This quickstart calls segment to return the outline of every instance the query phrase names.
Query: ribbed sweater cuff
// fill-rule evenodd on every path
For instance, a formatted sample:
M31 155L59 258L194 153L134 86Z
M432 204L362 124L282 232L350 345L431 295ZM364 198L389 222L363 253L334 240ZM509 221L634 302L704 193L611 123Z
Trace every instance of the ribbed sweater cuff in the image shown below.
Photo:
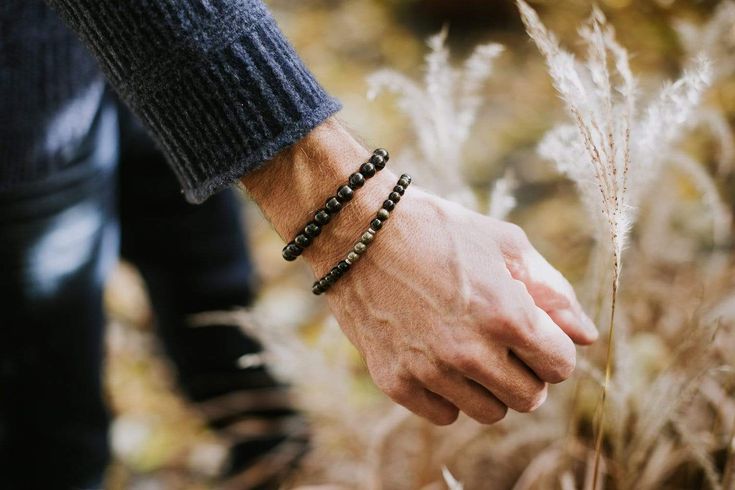
M340 102L328 94L303 64L265 7L257 0L224 0L211 3L208 12L196 6L198 2L144 2L137 0L50 0L90 46L123 99L142 120L166 153L189 202L198 203L261 165L280 150L297 141L328 117L342 108Z

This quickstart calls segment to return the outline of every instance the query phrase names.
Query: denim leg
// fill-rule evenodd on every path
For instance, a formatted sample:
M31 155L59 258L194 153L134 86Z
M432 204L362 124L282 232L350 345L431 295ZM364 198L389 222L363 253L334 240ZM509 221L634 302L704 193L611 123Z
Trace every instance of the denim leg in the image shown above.
M85 160L41 182L0 194L0 400L0 488L8 490L31 489L71 489L99 487L109 458L107 439L108 421L101 384L104 316L102 306L103 284L118 254L118 228L115 216L115 167L117 160L117 121L114 105L101 110L91 134L87 152L77 158Z

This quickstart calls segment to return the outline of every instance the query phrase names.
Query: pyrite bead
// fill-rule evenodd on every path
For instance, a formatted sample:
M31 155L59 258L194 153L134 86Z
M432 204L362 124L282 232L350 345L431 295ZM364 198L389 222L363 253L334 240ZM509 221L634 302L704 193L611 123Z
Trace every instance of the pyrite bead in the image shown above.
M353 251L352 251L347 254L347 259L351 262L349 263L354 263L359 259L360 255L357 253Z
M312 238L308 236L304 233L299 233L294 239L294 243L299 246L303 248L304 248L310 245L312 241Z
M358 172L354 172L349 178L349 185L351 189L356 189L362 187L365 183L365 176Z
M410 176L406 174L403 174L399 180L397 184L405 188L406 187L410 184L412 180Z
M342 208L342 204L340 200L336 197L332 197L326 201L325 206L326 210L331 214L336 214Z
M393 189L393 191L399 193L401 196L404 195L405 189L406 188L400 185L396 185Z
M376 174L376 168L374 164L370 162L366 162L361 165L360 169L360 173L366 178L370 178Z
M388 198L395 203L399 202L401 198L401 195L398 193L394 191L389 194Z
M321 209L315 213L314 220L317 224L323 225L327 224L331 219L331 214L324 209Z
M390 215L390 213L385 209L382 208L377 212L376 217L382 221L384 221L388 219Z
M370 224L371 228L377 231L378 230L382 227L382 222L381 220L376 218L377 219L373 219Z
M337 193L336 197L343 203L349 201L353 198L354 192L352 188L348 185L343 185L345 186L340 187Z
M308 236L312 238L314 238L320 234L321 232L321 227L316 223L312 222L308 224L307 224L305 228L304 229L304 233Z
M384 201L382 207L388 211L392 211L395 207L395 202L389 199Z
M373 154L370 159L369 162L373 164L377 170L380 170L384 168L386 164L386 161L383 156L377 154Z
M374 238L374 234L368 231L366 231L361 237L360 241L365 244L372 242Z
M364 253L367 249L367 245L363 242L359 242L354 245L353 249L355 253L360 254Z
M389 160L389 153L386 149L382 148L377 148L373 153L382 157L383 157L386 162Z

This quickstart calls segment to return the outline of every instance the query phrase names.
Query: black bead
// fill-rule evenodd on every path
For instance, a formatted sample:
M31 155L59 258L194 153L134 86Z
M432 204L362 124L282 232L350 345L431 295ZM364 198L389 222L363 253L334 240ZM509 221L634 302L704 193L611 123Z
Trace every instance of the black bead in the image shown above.
M341 277L342 273L339 268L335 266L331 269L330 274L331 274L337 278Z
M332 214L336 214L342 208L342 204L340 200L336 197L331 197L326 201L325 206L326 210Z
M321 233L321 227L316 223L312 222L307 225L304 229L305 234L310 237L313 238L317 236Z
M311 244L312 240L312 238L303 233L299 233L294 239L294 243L299 246L303 248L307 247Z
M354 172L349 178L349 184L350 188L355 189L359 188L363 186L365 182L365 178L361 173L357 172Z
M401 198L401 195L397 192L394 191L389 194L388 199L394 202L395 203L399 202Z
M382 226L382 222L381 220L376 218L371 221L370 226L375 230L379 230Z
M373 151L374 154L382 156L386 162L389 160L389 153L386 149L382 148L379 148Z
M375 175L376 173L376 168L374 164L369 162L367 162L362 164L360 168L360 172L364 177L369 178Z
M398 182L398 186L399 185L406 187L412 182L412 178L407 174L402 174Z
M336 279L329 273L325 275L323 279L324 280L326 284L331 286L335 281Z
M323 278L319 280L318 284L322 290L326 291L328 288L330 284L327 282L325 278Z
M337 268L343 273L347 271L349 267L349 264L343 260L337 264Z
M331 219L331 215L324 209L322 209L315 213L314 220L317 224L323 225L327 224Z
M353 190L347 185L343 185L345 186L340 187L337 193L336 197L343 203L351 200L354 194Z
M288 261L292 261L296 259L300 255L303 250L302 248L294 243L289 243L283 250L283 257Z
M382 207L388 211L392 211L395 207L395 202L389 199L387 200L385 200Z
M382 208L377 212L377 216L376 217L382 221L384 221L388 219L390 215L390 213L386 210Z
M393 191L399 193L400 195L404 195L405 189L406 188L400 185L396 185L393 189Z
M315 295L319 295L323 293L324 292L322 288L320 286L318 282L312 286L312 291Z
M384 168L386 164L386 161L383 156L377 154L373 154L370 159L369 162L373 164L377 170L380 170Z

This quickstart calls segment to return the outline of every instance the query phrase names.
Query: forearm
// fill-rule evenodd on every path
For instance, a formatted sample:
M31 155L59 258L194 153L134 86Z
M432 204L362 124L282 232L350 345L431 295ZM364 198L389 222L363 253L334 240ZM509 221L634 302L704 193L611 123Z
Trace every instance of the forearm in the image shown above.
M293 238L336 191L371 153L352 136L335 117L328 119L300 141L282 151L259 168L246 174L241 180L251 198L257 203L280 236L287 242ZM302 255L311 265L317 275L326 272L344 255L369 225L370 220L397 181L398 176L387 166L366 182L363 187L355 191L353 199L323 228L321 233L311 246L305 249Z

